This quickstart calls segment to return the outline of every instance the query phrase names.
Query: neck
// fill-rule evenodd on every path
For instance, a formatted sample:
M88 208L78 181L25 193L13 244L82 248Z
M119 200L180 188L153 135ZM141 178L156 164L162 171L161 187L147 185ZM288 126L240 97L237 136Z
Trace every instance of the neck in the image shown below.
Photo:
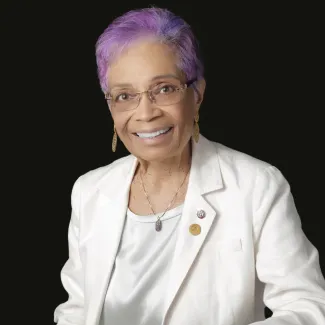
M168 158L162 161L147 161L140 159L138 159L139 162L138 171L145 179L150 180L150 183L158 185L161 185L166 182L170 182L172 178L176 180L185 176L188 171L190 167L191 159L191 145L190 140L180 155Z

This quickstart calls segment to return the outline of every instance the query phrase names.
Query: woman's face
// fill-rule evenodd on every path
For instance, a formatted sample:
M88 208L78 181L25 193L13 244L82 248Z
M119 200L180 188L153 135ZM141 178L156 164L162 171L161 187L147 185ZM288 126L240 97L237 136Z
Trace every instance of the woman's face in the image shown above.
M148 161L160 161L180 154L188 143L193 131L194 117L198 111L203 95L205 83L202 79L197 86L201 100L197 100L192 87L185 89L183 99L175 104L163 106L151 101L146 93L142 94L139 105L132 109L124 109L125 104L136 92L140 92L155 88L155 94L169 92L187 82L182 73L177 67L175 55L167 45L157 42L143 41L137 43L124 52L110 67L107 75L110 92L120 105L109 105L118 136L131 154ZM156 131L165 132L158 135Z

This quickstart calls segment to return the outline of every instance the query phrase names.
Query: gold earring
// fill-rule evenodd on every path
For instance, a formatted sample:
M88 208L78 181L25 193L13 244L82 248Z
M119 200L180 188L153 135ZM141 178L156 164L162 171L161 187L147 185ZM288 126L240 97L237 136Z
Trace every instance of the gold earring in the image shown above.
M199 114L197 114L194 118L195 123L194 124L193 137L196 143L198 142L200 133L199 124L198 125L199 118Z
M114 152L116 151L117 143L117 134L116 129L114 124L114 131L112 143L112 151Z

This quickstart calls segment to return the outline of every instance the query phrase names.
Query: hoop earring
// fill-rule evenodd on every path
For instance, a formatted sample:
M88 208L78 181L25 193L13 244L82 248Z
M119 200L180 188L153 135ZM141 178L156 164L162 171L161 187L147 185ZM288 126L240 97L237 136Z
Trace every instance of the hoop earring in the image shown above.
M193 137L196 143L198 142L200 133L200 130L198 122L199 122L199 114L196 114L196 116L194 118L195 123L194 124Z
M114 152L116 151L117 143L117 134L116 129L114 124L114 131L112 143L112 151Z

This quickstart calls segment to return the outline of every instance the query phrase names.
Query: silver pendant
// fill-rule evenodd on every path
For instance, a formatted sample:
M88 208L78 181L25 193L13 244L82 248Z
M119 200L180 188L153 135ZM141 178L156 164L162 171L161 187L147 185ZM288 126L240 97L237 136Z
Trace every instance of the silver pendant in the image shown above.
M160 219L158 220L157 220L155 224L155 228L157 232L161 231L162 227L162 223Z

